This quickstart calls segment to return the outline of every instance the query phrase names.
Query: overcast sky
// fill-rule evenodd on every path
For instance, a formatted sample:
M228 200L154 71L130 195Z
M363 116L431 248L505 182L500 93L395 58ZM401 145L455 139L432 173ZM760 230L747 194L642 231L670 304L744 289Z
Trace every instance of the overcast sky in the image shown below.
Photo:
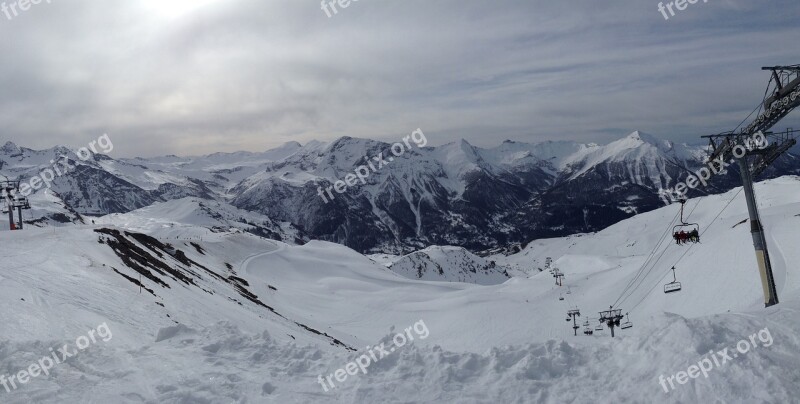
M10 19L0 13L0 138L31 148L48 148L57 144L78 147L107 132L115 144L113 156L195 155L221 151L262 151L290 141L328 140L348 136L394 141L420 127L434 146L462 138L477 146L493 146L505 139L533 142L551 138L605 143L637 130L680 141L694 141L698 136L733 129L761 101L769 76L760 66L800 63L800 3L796 0L703 0L665 21L654 0L359 0L329 18L316 0L55 0L33 6ZM799 110L781 126L800 126Z

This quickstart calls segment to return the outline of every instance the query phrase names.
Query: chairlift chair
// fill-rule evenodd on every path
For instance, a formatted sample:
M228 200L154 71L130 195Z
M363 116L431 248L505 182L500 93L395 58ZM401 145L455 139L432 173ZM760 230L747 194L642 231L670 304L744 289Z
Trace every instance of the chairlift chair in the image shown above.
M15 197L14 204L18 207L20 207L24 209L30 209L31 207L28 198L24 196L18 195L16 196Z
M595 331L603 331L603 328L602 323L600 324L595 327Z
M673 282L667 283L664 287L664 293L667 294L676 292L681 291L682 287L681 283L677 281L675 273L675 268L673 265L672 269L673 275Z
M673 237L675 241L679 244L683 244L686 242L691 242L695 243L699 242L699 238L700 230L699 224L695 223L687 223L684 219L684 208L686 203L686 199L681 199L680 224L673 227ZM682 242L679 236L682 231L687 235L687 238ZM696 238L694 240L689 238L688 235L694 233Z
M620 327L622 329L628 329L633 327L633 324L630 322L629 317L629 313L626 313L627 322L621 324Z
M673 227L673 238L680 244L684 244L677 238L682 230L687 236L692 233L697 233L697 240L692 240L688 238L684 241L696 243L699 242L699 235L700 231L699 224L695 223L683 223L677 225Z

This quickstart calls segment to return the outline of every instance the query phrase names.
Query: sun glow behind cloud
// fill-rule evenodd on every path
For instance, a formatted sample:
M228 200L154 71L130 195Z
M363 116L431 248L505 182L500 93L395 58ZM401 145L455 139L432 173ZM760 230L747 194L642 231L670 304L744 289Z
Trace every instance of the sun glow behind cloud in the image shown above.
M177 18L190 13L211 3L217 2L220 0L142 0L145 7L157 15L169 18Z
M500 8L495 3L442 0L424 2L376 1L342 9L330 19L317 3L293 0L147 0L120 1L72 0L33 9L11 21L0 20L0 54L4 55L0 68L2 139L35 148L84 143L85 133L113 134L118 154L132 157L168 154L193 155L242 149L263 150L291 141L332 140L344 135L390 141L412 124L436 135L434 145L464 139L478 146L493 147L502 139L533 142L552 138L605 143L637 129L677 141L698 141L698 135L730 130L749 114L763 93L768 77L759 69L762 65L795 63L800 50L796 20L800 6L798 0L767 0L769 7L740 0L731 8L722 3L695 8L667 22L650 2L623 0L601 5L595 0L506 0ZM784 125L800 127L800 114L791 114Z

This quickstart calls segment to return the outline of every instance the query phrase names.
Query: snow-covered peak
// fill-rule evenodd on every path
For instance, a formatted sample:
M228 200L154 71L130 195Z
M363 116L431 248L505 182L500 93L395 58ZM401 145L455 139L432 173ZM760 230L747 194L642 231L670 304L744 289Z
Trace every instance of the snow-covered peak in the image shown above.
M682 166L686 165L686 161L697 159L703 152L701 147L694 147L683 144L678 144L638 131L636 131L627 136L603 146L586 147L568 159L569 178L576 178L588 172L596 167L612 164L623 164L630 175L630 180L636 183L643 184L647 182L641 177L650 177L650 182L656 184L662 183L662 175L666 166L675 165Z
M654 147L662 151L670 151L673 147L673 143L667 140L659 138L655 136L638 131L635 131L623 138L609 144L609 149L616 150L620 150Z
M462 179L469 173L487 166L482 155L482 151L469 143L462 138L460 141L448 143L435 149L433 155L443 166L448 178L453 179Z
M343 136L326 145L324 151L330 154L334 154L338 157L351 156L356 156L363 157L365 154L370 152L378 146L383 146L385 143L369 139L349 137L350 136Z
M586 145L571 141L547 141L533 144L521 142L507 141L494 148L484 150L482 154L486 160L498 165L506 167L516 167L531 164L535 164L539 166L553 174L564 169L567 164L572 161L574 156L582 151L596 147L596 145Z
M10 141L8 141L0 148L0 152L1 152L6 155L15 155L21 153L21 149L14 143Z

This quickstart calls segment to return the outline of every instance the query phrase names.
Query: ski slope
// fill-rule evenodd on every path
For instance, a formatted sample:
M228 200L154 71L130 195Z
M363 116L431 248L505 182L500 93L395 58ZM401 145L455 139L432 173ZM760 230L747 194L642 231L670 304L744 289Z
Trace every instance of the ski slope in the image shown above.
M530 274L492 285L407 279L369 258L338 244L314 241L299 247L237 231L210 230L192 211L172 206L103 217L95 225L1 233L0 300L7 309L0 314L0 373L11 375L104 322L114 334L108 342L98 342L53 370L8 393L0 387L0 401L12 403L42 402L189 403L353 403L374 402L545 403L650 402L793 403L800 394L800 269L800 251L792 247L800 240L800 178L786 177L757 184L781 305L764 309L743 197L737 191L688 201L689 221L701 224L703 242L690 248L661 238L679 212L677 204L637 216L597 233L530 242L519 254L486 258ZM193 287L165 277L168 288L145 280L141 281L156 294L140 293L138 287L111 269L134 276L108 245L99 243L98 228L143 232L184 252L189 259L216 272L247 280L247 290L275 312L242 298L235 287L197 269ZM702 360L709 351L730 347L766 328L774 343L759 347L665 394L658 377L673 375ZM380 343L422 320L431 334L406 345L326 392L317 382ZM606 330L589 337L572 335L571 323L565 322L567 309L577 308L597 326L597 313L617 301L635 326L612 339ZM538 271L548 256L565 275L565 286L559 289L550 273ZM676 294L663 294L673 264L684 290ZM656 265L645 266L629 294L621 294L652 254ZM166 225L171 212L183 212L181 225ZM182 265L166 255L162 260L178 268Z

